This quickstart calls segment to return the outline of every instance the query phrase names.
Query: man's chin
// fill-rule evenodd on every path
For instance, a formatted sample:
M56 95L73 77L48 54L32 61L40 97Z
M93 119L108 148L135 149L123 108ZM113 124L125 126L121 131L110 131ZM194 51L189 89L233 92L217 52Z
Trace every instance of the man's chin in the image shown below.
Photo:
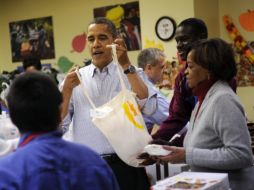
M109 64L111 62L109 61L105 61L105 59L100 60L102 59L98 60L94 59L93 62L94 65L99 68L103 68Z
M100 68L103 64L102 62L97 61L93 61L93 63L95 66Z
M187 58L185 53L181 54L180 54L179 58L180 56L180 61L184 61L182 62L186 61L186 57Z
M180 53L178 53L178 58L179 62L186 61L186 53L182 52Z

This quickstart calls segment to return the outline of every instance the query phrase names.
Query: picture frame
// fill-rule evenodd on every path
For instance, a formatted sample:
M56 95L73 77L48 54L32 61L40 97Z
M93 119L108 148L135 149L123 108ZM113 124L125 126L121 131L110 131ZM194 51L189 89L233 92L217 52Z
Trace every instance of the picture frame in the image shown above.
M10 22L9 25L12 58L12 62L18 62L23 60L23 58L32 54L37 56L41 59L50 59L55 58L54 38L53 29L53 25L52 16L47 16L49 17L44 17L32 19L18 21Z

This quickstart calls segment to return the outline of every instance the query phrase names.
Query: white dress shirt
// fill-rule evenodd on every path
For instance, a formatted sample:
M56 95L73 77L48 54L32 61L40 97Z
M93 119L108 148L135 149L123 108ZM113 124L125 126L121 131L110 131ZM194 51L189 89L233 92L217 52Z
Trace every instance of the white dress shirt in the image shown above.
M86 145L95 151L100 154L106 154L115 153L112 147L106 138L96 126L92 123L90 115L91 106L84 94L80 85L73 89L72 97L71 98L69 107L69 111L62 124L63 129L67 130L70 123L73 122L72 137L74 142ZM82 80L87 91L90 97L94 103L96 107L101 106L109 101L119 93L121 89L120 80L116 70L117 68L115 64L112 62L101 71L92 64L88 66L84 67L79 70ZM149 98L142 100L137 100L143 114L151 114L155 111L156 107L156 92L154 92L153 88L148 86ZM137 72L143 80L148 80L143 71L138 69ZM126 75L122 74L125 83L127 88L130 89L131 87L129 83Z

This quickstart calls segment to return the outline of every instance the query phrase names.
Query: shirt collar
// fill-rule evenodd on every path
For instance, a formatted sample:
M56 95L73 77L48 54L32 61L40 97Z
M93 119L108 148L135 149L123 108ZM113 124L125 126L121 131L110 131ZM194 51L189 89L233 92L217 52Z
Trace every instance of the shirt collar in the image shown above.
M217 80L218 79L212 78L211 79L202 81L199 85L192 90L194 95L196 95L198 97L198 101L200 102L204 102L203 101L207 93L211 87Z
M48 137L53 136L62 137L63 134L61 130L54 130L56 131L43 132L39 133L41 132L37 133L29 132L22 133L22 134L19 141L19 145L23 143L25 140L26 139L30 136L34 134L40 134L37 136L41 136L39 138L47 136Z
M147 77L149 81L150 82L154 85L157 85L152 81L154 80L151 80L147 75Z
M102 72L107 72L107 74L112 75L115 73L116 67L116 66L113 62L113 61L111 62L106 66L103 68ZM100 72L98 68L92 63L90 66L90 76L93 77L94 77L95 74Z

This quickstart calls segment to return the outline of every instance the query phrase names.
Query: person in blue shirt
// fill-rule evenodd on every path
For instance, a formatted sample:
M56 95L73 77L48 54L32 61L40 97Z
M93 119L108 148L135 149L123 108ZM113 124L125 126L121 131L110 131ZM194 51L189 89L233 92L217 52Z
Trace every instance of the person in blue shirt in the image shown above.
M154 124L161 125L163 121L167 119L169 113L168 109L169 105L169 100L163 95L158 91L160 90L156 88L156 84L159 84L163 79L163 73L165 69L166 63L166 56L163 51L157 48L146 48L140 52L137 59L138 63L138 67L142 68L144 72L148 78L147 83L150 83L146 85L148 85L153 87L156 93L157 98L156 107L156 111L152 114L148 116L147 115L143 115L147 129L151 132L153 128Z
M58 128L61 121L60 111L61 113L62 96L56 85L46 74L35 72L22 74L15 79L10 89L7 99L11 119L18 128L21 134L21 138L17 149L12 153L0 159L0 190L6 189L11 190L15 189L24 190L48 190L46 189L63 190L74 189L118 190L119 186L111 169L101 157L93 151L87 147L62 140L62 134Z

